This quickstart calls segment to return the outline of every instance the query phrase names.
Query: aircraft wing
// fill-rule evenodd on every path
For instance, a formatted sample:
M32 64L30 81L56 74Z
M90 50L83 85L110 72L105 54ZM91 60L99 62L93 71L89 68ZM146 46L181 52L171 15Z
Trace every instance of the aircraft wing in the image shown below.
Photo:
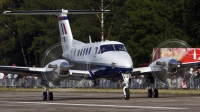
M200 62L187 62L183 63L179 66L177 67L192 67L192 68L200 66Z
M149 66L147 67L133 68L133 71L131 73L132 76L137 75L143 75L153 72L158 71L162 71L162 67L155 67ZM185 62L187 63L182 63L177 65L177 69L179 70L183 68L193 68L193 69L198 67L199 65L200 67L200 62Z
M139 68L133 68L133 71L131 73L132 76L137 75L144 75L144 74L152 72L151 68L149 67L141 67Z
M69 70L71 76L72 75L77 75L81 74L84 75L82 74L86 75L90 75L89 71L77 70Z
M7 66L0 66L0 72L4 73L17 74L25 76L36 76L41 75L41 74L46 72L46 69L44 68L40 68L26 67L21 67Z
M24 76L39 76L47 72L50 72L48 71L44 68L40 68L26 67L22 67L6 66L0 66L0 72L5 73L12 74L16 74ZM89 71L77 70L69 70L70 76L77 77L82 77L80 76L85 77L90 77L90 75Z
M69 70L70 75L69 75L68 79L83 80L81 79L87 78L92 76L90 74L89 71L77 70Z

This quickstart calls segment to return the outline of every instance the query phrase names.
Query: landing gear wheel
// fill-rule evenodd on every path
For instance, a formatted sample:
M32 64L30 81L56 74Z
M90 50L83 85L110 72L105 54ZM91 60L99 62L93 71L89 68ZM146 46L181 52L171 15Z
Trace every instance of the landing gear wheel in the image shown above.
M125 100L129 100L130 98L130 93L129 88L125 88L125 94L127 95L124 95Z
M42 97L45 102L47 99L47 92L43 92L43 96Z
M151 98L152 96L152 89L149 89L148 92L148 97Z
M53 93L51 92L49 92L49 100L53 100Z
M158 95L158 89L154 89L154 97L156 97L157 99Z

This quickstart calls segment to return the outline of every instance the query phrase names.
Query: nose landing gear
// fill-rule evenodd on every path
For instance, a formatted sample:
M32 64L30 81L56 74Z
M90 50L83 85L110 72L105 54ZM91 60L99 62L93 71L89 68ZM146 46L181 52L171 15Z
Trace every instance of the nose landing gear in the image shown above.
M129 80L131 76L130 74L124 74L122 73L123 80L123 84L125 84L124 89L123 87L124 96L125 100L129 100L130 98L129 84Z

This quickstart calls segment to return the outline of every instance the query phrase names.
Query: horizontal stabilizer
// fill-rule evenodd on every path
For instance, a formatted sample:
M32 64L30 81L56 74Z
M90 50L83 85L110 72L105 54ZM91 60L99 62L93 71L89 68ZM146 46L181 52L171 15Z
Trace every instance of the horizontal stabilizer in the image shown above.
M67 14L92 14L103 13L107 13L111 11L109 10L103 10L105 11L97 10L67 10L61 9L63 10L40 10L24 11L4 11L3 14L12 15L16 15L20 14L25 15L52 15Z

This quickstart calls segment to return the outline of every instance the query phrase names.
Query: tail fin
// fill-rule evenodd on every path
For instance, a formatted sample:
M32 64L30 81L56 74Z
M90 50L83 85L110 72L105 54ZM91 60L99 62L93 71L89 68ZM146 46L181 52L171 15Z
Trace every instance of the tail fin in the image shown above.
M60 14L58 17L59 28L61 40L63 52L67 51L68 49L72 48L72 42L73 38L71 30L69 23L68 18L66 14Z
M71 48L72 46L72 42L73 38L70 26L68 19L67 14L92 14L103 13L107 13L110 11L108 10L103 10L105 11L97 10L65 10L61 9L63 10L41 10L25 11L4 11L3 14L12 15L21 15L19 14L24 15L57 15L58 17L58 21L60 34L62 46L63 52Z

